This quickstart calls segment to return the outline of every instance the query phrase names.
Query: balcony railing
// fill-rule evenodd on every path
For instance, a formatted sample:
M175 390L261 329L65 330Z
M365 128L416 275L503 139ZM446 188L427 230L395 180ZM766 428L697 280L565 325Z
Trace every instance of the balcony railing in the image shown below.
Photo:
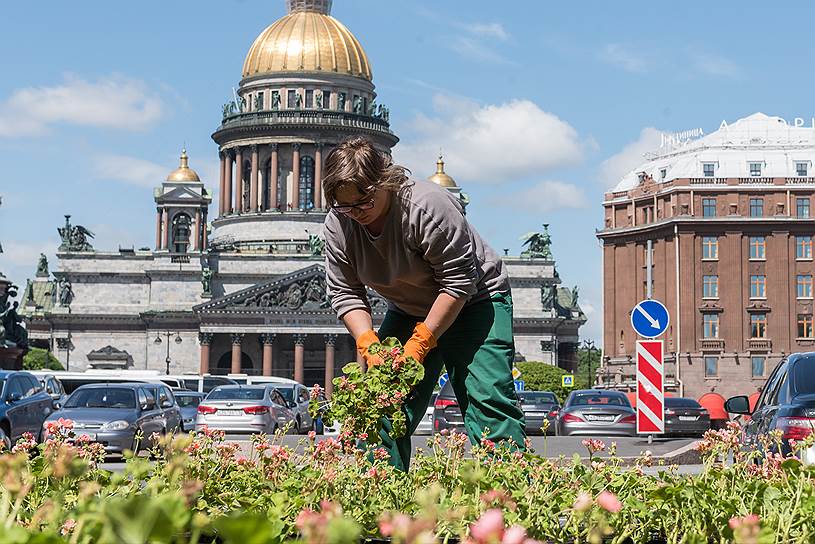
M222 122L221 129L248 127L260 125L298 125L327 126L371 130L392 134L388 122L381 118L346 112L326 110L273 110L269 111L238 113L226 117Z
M700 339L699 342L702 351L724 351L724 339L712 339L708 338L706 339Z
M815 184L815 177L807 177L786 177L786 184Z
M737 179L740 185L772 185L774 182L774 178L770 177L741 177Z
M748 339L748 350L763 351L772 351L772 341L769 339Z
M689 181L690 185L727 185L727 178L711 177L702 177L700 178L690 178Z

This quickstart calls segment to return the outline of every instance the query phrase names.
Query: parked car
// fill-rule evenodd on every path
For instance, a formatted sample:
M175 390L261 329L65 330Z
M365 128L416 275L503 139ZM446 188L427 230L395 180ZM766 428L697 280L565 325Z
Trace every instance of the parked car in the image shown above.
M272 434L278 429L294 425L295 418L293 413L285 404L285 398L271 385L239 385L237 386L220 386L212 390L198 406L195 427L198 432L204 427L232 433L261 433Z
M550 392L529 391L517 392L521 409L524 413L526 434L530 435L535 434L554 434L555 430L557 415L560 408L560 403L554 393ZM543 432L544 422L548 421L547 430Z
M664 411L665 421L665 436L687 435L700 437L711 427L710 417L708 411L704 408L695 400L691 398L675 397L664 397L665 407Z
M74 421L74 432L78 435L86 435L93 440L102 444L108 453L123 453L126 449L135 451L151 446L150 439L153 433L167 433L162 407L158 406L152 392L141 383L90 384L79 387L67 399L61 409L51 414L46 421L52 421L62 418Z
M780 452L773 446L773 453L781 453L787 456L791 451L790 440L803 440L815 431L815 352L792 354L778 364L767 380L753 410L750 410L748 397L743 395L732 397L725 402L725 411L734 414L749 415L750 419L743 426L745 447L751 449L761 449L762 445L758 438L774 430L780 430L782 435ZM805 464L815 463L815 446L802 451L799 455Z
M168 386L162 383L147 383L142 385L147 391L151 392L156 402L156 405L160 412L158 417L163 428L162 433L175 433L182 430L182 421L181 410L176 402L173 394Z
M433 404L434 408L433 415L433 430L437 433L443 430L454 430L464 432L464 423L458 402L452 387L452 383L449 380L441 389Z
M51 398L42 388L38 379L29 372L0 370L0 443L9 448L21 437L24 432L30 432L36 437L40 437L42 425L45 420L53 411Z
M172 375L161 378L164 383L173 386L175 381L179 382L181 387L193 391L200 392L206 394L216 387L223 385L238 385L238 382L230 378L224 376L202 375L189 375L183 374L181 375Z
M52 400L52 405L55 410L60 409L68 395L65 391L63 386L59 379L51 372L47 371L30 371L30 373L38 379L42 387Z
M427 408L421 420L418 425L414 434L419 435L428 435L433 434L434 426L433 419L434 421L435 402L438 395L437 393L433 393L430 400Z
M195 427L195 422L197 413L197 409L201 401L205 398L205 394L200 392L194 391L179 390L173 392L176 401L180 410L182 419L181 426L181 431L186 432L193 431Z
M577 435L630 436L636 436L636 414L626 396L622 392L602 390L577 390L570 393L557 418L557 431L560 436Z

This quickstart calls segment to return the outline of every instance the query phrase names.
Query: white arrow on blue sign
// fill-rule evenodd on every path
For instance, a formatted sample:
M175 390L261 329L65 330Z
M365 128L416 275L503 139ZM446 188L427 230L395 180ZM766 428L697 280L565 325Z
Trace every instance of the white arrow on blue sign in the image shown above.
M654 338L660 336L667 330L669 323L669 316L667 308L660 302L652 299L640 301L633 309L631 315L631 324L635 331L641 336L645 338Z
M443 388L446 383L447 383L449 379L448 374L447 372L443 372L445 373L441 374L438 380L438 384L440 388Z

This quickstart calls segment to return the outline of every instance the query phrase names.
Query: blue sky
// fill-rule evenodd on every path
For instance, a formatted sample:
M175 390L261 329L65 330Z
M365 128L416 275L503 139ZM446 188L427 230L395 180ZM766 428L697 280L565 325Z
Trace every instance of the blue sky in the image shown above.
M593 231L602 225L602 193L659 142L658 130L675 131L701 127L709 134L724 120L733 121L757 111L790 119L815 115L811 97L813 48L806 23L815 13L812 3L769 5L763 2L544 2L335 0L333 14L354 32L370 56L380 103L390 106L392 128L402 139L395 156L421 177L433 172L436 150L445 149L448 171L471 197L470 219L497 250L521 251L518 236L549 222L560 273L566 285L580 285L581 303L591 318L583 334L599 340L601 302L600 251ZM64 213L97 233L96 248L151 246L155 238L152 190L174 166L185 142L192 162L210 188L217 187L217 148L209 136L219 123L221 107L239 81L243 59L255 36L284 13L284 0L223 0L66 3L53 0L36 5L20 2L4 5L0 49L4 53L0 93L0 193L4 201L0 211L0 270L20 284L33 274L40 251L53 256Z

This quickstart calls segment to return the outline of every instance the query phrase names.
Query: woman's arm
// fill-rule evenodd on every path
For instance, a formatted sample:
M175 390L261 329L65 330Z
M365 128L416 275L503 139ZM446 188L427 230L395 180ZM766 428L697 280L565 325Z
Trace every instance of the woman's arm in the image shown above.
M372 319L371 315L367 310L361 309L353 309L342 315L342 320L348 330L355 340L368 331L372 330Z
M456 298L445 292L440 292L433 304L424 322L427 327L436 339L440 338L443 333L453 324L468 299L465 297Z

